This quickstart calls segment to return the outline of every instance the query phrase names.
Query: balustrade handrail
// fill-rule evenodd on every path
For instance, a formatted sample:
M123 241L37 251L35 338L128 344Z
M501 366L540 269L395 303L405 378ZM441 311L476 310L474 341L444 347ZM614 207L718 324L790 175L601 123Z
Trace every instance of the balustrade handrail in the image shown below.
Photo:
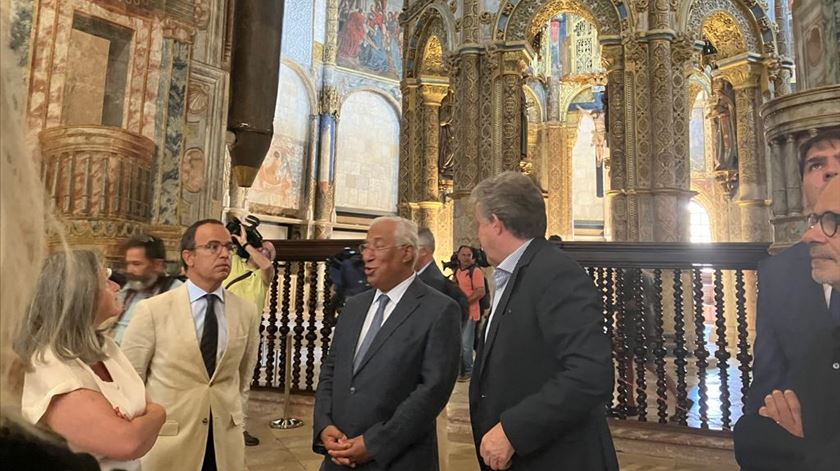
M564 241L555 243L582 265L598 267L642 268L659 268L663 269L705 267L724 269L756 269L760 261L768 256L769 243L702 243L610 242ZM271 240L277 251L277 261L321 261L340 252L346 247L355 248L364 241L355 239L337 239L333 240Z

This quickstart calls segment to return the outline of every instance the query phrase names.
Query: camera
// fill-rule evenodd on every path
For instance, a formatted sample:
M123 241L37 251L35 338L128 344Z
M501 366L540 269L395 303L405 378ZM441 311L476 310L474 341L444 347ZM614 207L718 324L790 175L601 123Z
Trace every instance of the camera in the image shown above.
M490 266L485 253L481 248L469 247L472 252L476 267L485 268ZM460 263L458 257L458 251L462 248L468 246L463 246L455 251L448 261L442 261L442 265L444 269L448 269L454 271L460 267Z
M261 221L256 217L252 215L247 215L244 223L235 217L231 218L226 225L227 230L232 234L239 234L244 226L247 244L259 249L262 244L263 238L257 228ZM244 248L235 237L233 240L236 247L236 253L241 258L247 260L250 256Z

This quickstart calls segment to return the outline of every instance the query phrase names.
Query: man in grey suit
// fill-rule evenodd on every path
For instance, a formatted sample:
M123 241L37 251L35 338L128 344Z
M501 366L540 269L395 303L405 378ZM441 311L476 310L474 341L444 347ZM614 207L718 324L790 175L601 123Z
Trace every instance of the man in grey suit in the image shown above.
M418 244L417 225L403 218L382 217L374 221L361 248L368 282L374 289L348 299L336 326L333 342L322 366L315 398L313 450L325 454L321 470L340 470L345 465L369 471L426 471L438 469L435 419L448 401L456 380L460 345L459 325L460 309L454 301L420 281L413 271Z

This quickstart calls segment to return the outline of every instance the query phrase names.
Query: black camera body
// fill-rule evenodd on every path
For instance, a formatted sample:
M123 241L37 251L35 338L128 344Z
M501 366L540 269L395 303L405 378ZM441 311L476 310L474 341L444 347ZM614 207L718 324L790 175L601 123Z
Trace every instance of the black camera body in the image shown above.
M247 244L257 248L261 247L263 239L257 228L261 221L256 217L252 215L245 216L245 223L241 222L238 218L232 217L226 225L227 230L232 234L239 234L244 226ZM237 238L233 238L233 241L236 246L236 253L242 259L247 260L250 256L243 246L239 242Z
M475 265L481 268L485 268L490 266L485 253L481 248L469 247L472 252ZM454 272L456 270L461 266L458 257L458 249L452 255L448 261L442 261L442 265L444 269L448 269Z

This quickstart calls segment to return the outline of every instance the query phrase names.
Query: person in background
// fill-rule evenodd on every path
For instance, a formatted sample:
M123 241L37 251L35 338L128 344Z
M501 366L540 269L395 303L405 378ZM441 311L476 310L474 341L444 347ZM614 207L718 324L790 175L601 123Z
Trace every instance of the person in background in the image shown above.
M182 282L174 277L168 276L165 271L165 265L166 253L163 241L154 235L139 234L131 237L125 244L126 282L120 293L123 305L123 311L110 329L110 333L117 344L121 344L123 335L133 316L136 305L143 300L180 286Z
M459 287L467 298L469 306L468 314L462 323L462 346L460 371L458 381L468 381L472 375L476 326L482 315L481 308L481 301L487 293L483 272L476 265L473 249L469 246L460 246L457 252L459 267L455 272L455 278Z
M427 228L420 228L418 232L418 253L415 265L415 269L421 281L445 294L455 301L461 307L462 315L462 322L467 317L469 309L469 304L465 295L455 284L444 276L434 261L435 243L435 238L431 231Z
M248 243L244 226L240 225L240 234L231 234L248 257L244 258L237 253L231 253L231 272L223 283L224 288L246 300L253 302L257 308L257 312L261 317L265 307L267 290L275 276L274 266L273 262L276 256L276 250L271 242L263 241L261 247L254 247ZM261 442L258 438L252 435L246 430L244 436L246 446L257 446ZM248 412L247 406L249 394L246 392L243 397L243 409L244 419L247 424Z
M139 459L153 446L166 417L163 407L148 400L143 382L117 345L98 328L121 311L116 284L109 280L110 273L95 252L87 250L76 250L69 252L59 252L47 257L24 322L15 341L15 349L25 368L21 408L23 416L30 422L47 428L64 437L72 449L88 452L95 456L103 470L137 470L140 465Z

